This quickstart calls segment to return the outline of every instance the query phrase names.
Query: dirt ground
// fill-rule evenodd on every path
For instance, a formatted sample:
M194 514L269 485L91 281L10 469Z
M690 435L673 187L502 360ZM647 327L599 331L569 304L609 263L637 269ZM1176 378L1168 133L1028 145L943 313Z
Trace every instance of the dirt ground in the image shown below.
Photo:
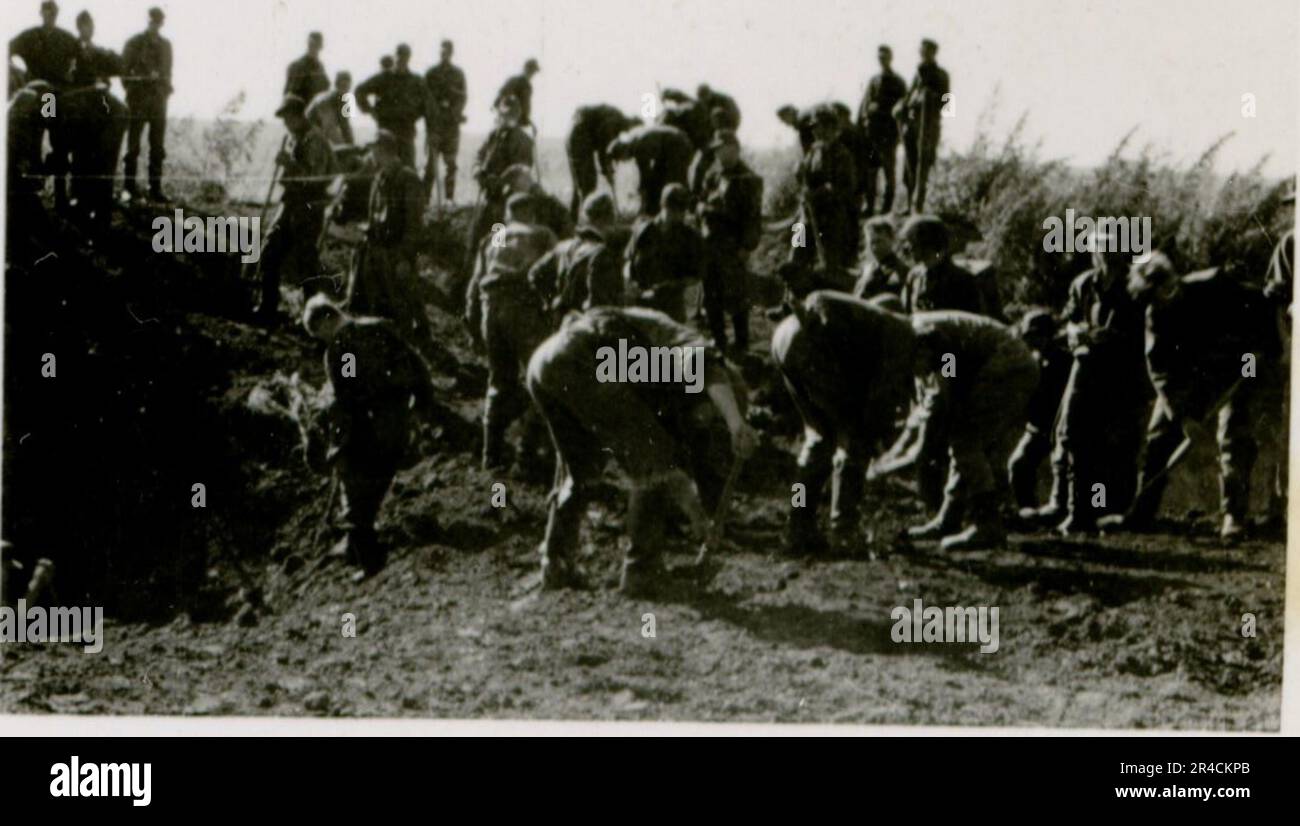
M893 539L901 528L924 517L914 499L896 484L869 487L862 547L840 559L792 562L776 553L789 500L796 432L761 360L770 324L760 323L750 364L767 435L742 478L726 544L708 578L686 575L694 550L680 541L670 559L683 573L671 594L657 601L626 600L609 589L553 594L530 592L545 515L546 486L479 471L476 419L484 374L456 318L431 302L429 311L440 341L466 366L458 380L440 379L444 403L457 412L428 457L400 475L382 512L381 535L394 549L387 570L358 586L325 554L334 536L320 528L330 483L305 467L290 423L249 409L248 394L278 373L321 383L318 352L299 330L265 333L223 310L221 275L206 264L183 262L140 287L129 215L115 227L119 242L79 253L80 267L101 274L86 303L142 315L140 300L162 320L162 339L147 341L149 352L179 352L178 365L202 373L192 397L217 433L190 431L215 470L211 524L175 527L194 515L151 512L170 526L141 538L129 534L135 521L152 519L139 503L78 506L71 498L56 512L5 518L20 559L61 552L59 571L96 570L60 593L67 605L80 593L110 605L104 652L90 657L74 645L2 646L0 713L350 716L804 722L1273 730L1280 719L1284 554L1281 541L1250 541L1227 550L1214 542L1204 489L1214 487L1205 448L1189 461L1169 502L1170 533L1066 542L1043 534L1014 534L1009 550L948 555L929 543L909 547ZM891 641L892 609L926 604L1000 607L999 651L982 655L973 644L901 644ZM6 486L33 490L66 483L25 453L57 400L30 396L27 408L6 412ZM587 520L586 563L598 585L614 576L620 556L625 502L620 475L610 470L608 487ZM21 256L9 284L9 342L25 342L14 302L30 300L23 312L56 314L61 288L13 285L40 269ZM425 275L431 296L444 286L464 216L432 232ZM86 471L106 485L146 484L129 467ZM118 554L107 567L89 558L90 532ZM135 347L116 327L91 350ZM154 432L126 441L172 452ZM506 508L491 504L495 482L506 484ZM1255 637L1241 632L1246 612L1258 618ZM356 637L343 636L345 614L355 615ZM198 572L186 572L198 546Z

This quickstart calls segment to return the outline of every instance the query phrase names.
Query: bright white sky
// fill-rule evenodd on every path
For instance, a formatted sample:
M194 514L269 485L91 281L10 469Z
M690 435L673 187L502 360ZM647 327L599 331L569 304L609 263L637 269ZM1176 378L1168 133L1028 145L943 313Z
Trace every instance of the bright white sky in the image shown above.
M1193 158L1225 132L1238 133L1221 154L1220 171L1249 167L1270 153L1269 174L1294 174L1297 138L1297 42L1300 5L1293 0L1259 0L1236 4L1213 0L688 0L162 0L65 0L59 22L70 29L82 7L96 15L99 43L119 50L128 36L144 28L147 7L159 2L169 14L165 31L176 49L174 113L210 116L242 89L249 93L244 117L269 117L281 91L285 65L304 51L306 32L319 28L327 38L323 59L329 72L348 67L359 81L399 42L410 43L420 72L435 60L439 39L452 37L470 85L469 131L487 130L491 98L501 82L534 55L543 66L535 82L534 117L544 135L562 136L576 105L603 100L634 112L657 84L692 90L702 80L735 95L744 113L741 140L755 148L794 141L772 113L782 103L804 104L831 96L855 103L875 66L875 46L886 41L895 48L895 68L911 79L919 38L929 35L941 43L939 61L950 71L957 115L945 123L945 144L964 148L975 132L977 118L998 89L998 133L1028 109L1030 137L1042 140L1044 154L1086 165L1101 161L1129 127L1140 126L1139 142L1149 142L1181 159ZM38 0L3 0L8 34L38 22ZM1242 117L1242 95L1255 94L1257 117Z

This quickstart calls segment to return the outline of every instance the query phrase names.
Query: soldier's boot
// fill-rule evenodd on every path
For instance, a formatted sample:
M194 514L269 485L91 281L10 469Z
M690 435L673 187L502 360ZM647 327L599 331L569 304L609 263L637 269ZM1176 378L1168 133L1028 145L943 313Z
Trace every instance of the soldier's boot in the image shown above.
M1089 492L1084 486L1081 480L1086 477L1072 466L1066 475L1065 484L1065 517L1055 528L1056 532L1064 536L1095 533L1097 529L1096 521L1097 517L1088 497Z
M940 548L945 551L959 551L993 549L1004 547L1006 543L1006 534L996 493L988 493L980 496L973 502L970 509L972 522L962 530L941 539Z
M792 509L782 538L782 554L792 557L807 557L823 555L828 551L830 546L826 537L818 528L816 521L816 510L812 506Z
M482 469L489 471L503 470L508 467L505 456L506 440L506 432L510 422L496 408L501 406L499 400L492 398L491 389L484 408Z
M445 168L444 172L443 183L445 205L450 205L454 203L455 197L455 192L457 168L454 164L448 164Z
M1059 523L1065 518L1067 511L1065 503L1066 498L1064 474L1053 472L1051 491L1047 502L1040 506L1021 508L1017 514L1022 520L1040 525L1054 525Z
M170 203L170 199L164 192L161 185L161 177L150 176L149 187L149 200L154 203L159 204L166 204Z
M1249 503L1249 477L1243 478L1235 474L1231 475L1221 475L1220 484L1222 511L1219 535L1224 542L1232 543L1244 538L1246 530L1246 519Z
M943 500L937 513L933 518L922 524L909 527L907 531L909 538L920 540L939 539L952 533L960 528L965 509L960 501L953 496L946 495Z
M667 583L668 573L662 557L663 531L662 511L665 505L664 489L660 486L634 482L629 499L627 522L631 543L623 563L617 590L627 597L653 597L658 595Z
M566 589L585 589L589 587L588 583L580 568L573 560L552 555L548 555L543 551L541 569L541 589L545 591L552 591Z

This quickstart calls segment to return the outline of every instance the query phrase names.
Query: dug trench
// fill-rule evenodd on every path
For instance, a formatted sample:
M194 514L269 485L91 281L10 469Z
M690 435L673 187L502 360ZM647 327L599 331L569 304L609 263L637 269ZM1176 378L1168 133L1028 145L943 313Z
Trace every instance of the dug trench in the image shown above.
M923 517L910 492L896 482L869 487L863 547L836 559L796 563L775 553L790 501L798 421L763 355L771 324L756 315L753 352L744 361L764 445L742 475L725 545L712 576L654 602L623 599L609 589L537 595L522 586L536 571L548 486L479 470L477 420L485 373L460 324L449 273L462 258L468 211L431 223L421 267L433 330L457 369L435 377L448 415L422 460L399 474L380 517L381 538L394 550L388 569L358 586L331 556L330 482L305 464L295 423L254 399L276 399L295 373L308 386L324 383L318 348L293 326L268 333L246 322L252 289L229 257L153 255L147 211L118 213L109 235L91 246L72 228L28 214L12 223L6 290L4 535L27 570L40 557L54 559L59 603L104 605L110 617L103 654L89 657L66 646L6 646L0 670L0 712L309 715L977 724L1269 729L1279 725L1283 546L1263 539L1227 550L1208 539L1196 483L1173 492L1167 512L1183 525L1166 535L1073 542L1017 533L1009 550L951 556L893 541L900 528ZM977 645L901 645L891 641L891 610L919 598L932 605L1001 606L999 653L979 654ZM584 542L585 562L598 586L614 575L621 552L626 485L612 469L591 511ZM669 559L684 567L695 550L677 538ZM1203 449L1188 465L1192 479L1213 466ZM775 232L756 260L775 258L785 237ZM346 251L330 248L326 268L343 273ZM1258 618L1254 637L1241 633L1245 613ZM56 376L41 375L46 353L56 356ZM195 507L194 484L204 485L204 507ZM504 485L505 507L493 506L497 484Z

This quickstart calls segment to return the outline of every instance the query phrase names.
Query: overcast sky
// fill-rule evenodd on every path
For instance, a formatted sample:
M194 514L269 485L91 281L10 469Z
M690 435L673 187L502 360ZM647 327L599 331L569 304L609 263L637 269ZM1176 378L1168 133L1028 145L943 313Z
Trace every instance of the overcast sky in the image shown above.
M921 36L940 42L939 62L951 72L956 116L945 122L944 143L964 148L997 89L1000 127L1029 111L1028 135L1042 140L1044 153L1080 164L1098 163L1130 127L1139 126L1139 142L1148 141L1182 159L1194 157L1225 132L1238 133L1221 154L1220 171L1244 167L1271 153L1270 174L1292 174L1296 166L1299 3L1293 0L1228 3L1221 0L906 0L340 0L168 0L166 33L175 47L174 113L210 116L242 89L248 93L245 117L269 116L282 89L285 64L303 52L307 31L320 29L327 39L323 58L329 73L345 67L362 80L399 41L412 45L418 71L435 61L439 39L452 37L470 85L469 131L490 127L489 105L499 84L531 55L543 65L535 84L534 117L544 135L562 136L576 105L603 100L634 113L657 84L692 90L702 80L734 95L743 109L742 142L759 147L794 141L772 113L779 105L837 98L855 103L875 66L875 46L884 41L895 47L895 68L910 80ZM82 7L96 15L99 43L119 50L127 37L143 28L152 0L65 0L59 22L70 29ZM38 21L38 0L4 0L8 35ZM1254 94L1256 118L1242 117L1244 94Z

